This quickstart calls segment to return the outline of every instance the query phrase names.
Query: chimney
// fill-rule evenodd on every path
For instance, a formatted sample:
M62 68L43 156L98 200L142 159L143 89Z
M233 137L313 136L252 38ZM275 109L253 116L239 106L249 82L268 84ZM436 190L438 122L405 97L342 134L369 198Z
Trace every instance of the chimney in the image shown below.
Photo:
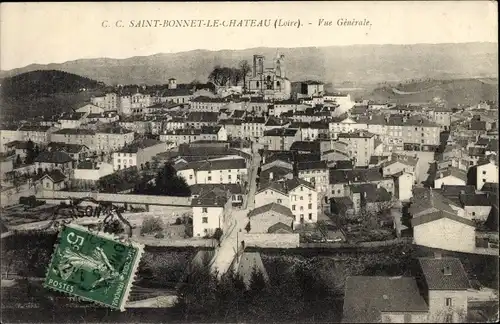
M445 266L443 270L444 275L446 276L450 276L452 275L451 270L452 269L448 266Z

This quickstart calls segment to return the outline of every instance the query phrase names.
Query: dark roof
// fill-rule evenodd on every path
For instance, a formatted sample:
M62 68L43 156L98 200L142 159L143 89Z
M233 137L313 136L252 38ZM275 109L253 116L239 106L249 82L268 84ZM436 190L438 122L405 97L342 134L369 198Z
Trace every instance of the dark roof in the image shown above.
M41 176L37 176L35 181L37 181L47 177L51 179L54 183L58 183L63 181L67 178L66 177L60 170L56 169L48 172L43 173Z
M279 222L273 225L268 228L268 233L275 233L280 230L282 230L286 231L290 233L293 233L293 229L288 225L285 224L281 222Z
M176 135L180 136L191 135L200 135L202 131L200 130L202 129L194 128L181 128L183 129L178 129L170 130L165 132L166 135Z
M350 197L334 197L332 198L335 204L339 206L344 207L348 209L352 208L354 205L354 204Z
M272 116L270 117L269 117L265 125L266 126L281 126L285 124L286 124L286 122L273 116Z
M218 118L218 113L216 112L191 112L187 115L186 120L188 122L217 122Z
M66 113L62 115L59 119L60 120L78 120L82 118L83 118L86 113L84 112L74 112L70 113Z
M455 205L452 200L445 197L437 190L429 188L413 188L413 194L412 203L410 207L409 206L409 211L412 215L416 215L435 212L436 211L443 211L449 214L457 215L455 209L452 208L451 205Z
M116 152L123 153L136 153L141 149L154 146L154 145L161 144L162 142L152 139L146 138L129 144L118 151Z
M248 217L250 217L254 216L268 212L273 212L280 213L280 214L294 218L294 216L289 208L279 204L273 202L256 208L251 211L248 213Z
M271 182L266 186L264 186L257 191L261 192L268 189L273 189L284 194L286 194L301 185L303 185L313 190L315 190L314 186L310 183L302 179L297 178L293 178L291 179L287 179L283 181L279 181Z
M445 218L451 220L473 227L475 227L475 223L473 221L463 217L440 210L436 210L438 211L434 211L420 215L411 219L411 223L413 227L423 224L428 223Z
M466 290L471 287L467 275L461 262L458 258L446 257L437 258L431 257L427 257L418 259L429 290ZM451 274L445 274L445 269L449 270Z
M498 183L486 182L482 187L480 191L485 192L489 192L498 193L499 191L499 185Z
M19 131L23 131L40 132L46 132L52 127L48 126L32 125L24 125L19 128Z
M379 188L374 184L369 183L367 184L356 184L350 186L352 193L359 193L364 196L364 198L367 203L384 202L391 200L391 196L384 187Z
M259 176L260 179L259 183L260 187L265 186L270 181L275 181L280 179L284 177L289 174L292 174L292 170L279 166L272 166L271 168L261 171L260 175ZM270 179L271 172L273 175L273 179Z
M462 194L459 196L462 206L491 206L491 203L489 198L487 194Z
M196 207L224 207L227 201L227 199L225 196L219 195L213 192L212 192L200 197L192 199L191 206Z
M486 152L486 149L483 147L469 147L468 154L471 156L484 156Z
M339 161L335 161L335 164L332 169L339 170L349 170L353 169L354 166L352 161L348 160L337 160Z
M290 147L290 151L299 151L316 152L320 152L320 142L318 141L313 142L309 141L295 141Z
M327 169L327 165L326 161L312 161L308 162L305 162L297 163L297 169L298 171L305 170L315 170L322 169L326 170Z
M277 128L269 130L268 130L264 132L264 136L286 136L288 137L295 136L298 131L297 129L281 128Z
M95 133L93 130L80 128L66 128L57 131L53 133L55 134L59 134L78 135L95 135Z
M43 152L42 152L36 157L34 161L36 162L51 163L65 163L73 161L73 160L67 153L59 151L45 151Z
M420 293L415 279L411 277L394 277L372 276L355 276L347 278L345 286L345 293L342 322L350 323L372 323L381 321L381 312L399 312L403 313L412 312L428 312L428 307Z
M329 183L332 184L354 182L367 182L378 181L384 179L378 168L366 169L358 169L342 170L334 169L330 168L329 177Z
M456 178L460 179L466 182L467 182L467 173L464 171L455 167L453 167L449 166L448 169L442 171L438 171L437 176L436 174L436 179L440 178L441 174L442 176L443 177L452 176Z
M265 124L265 118L263 117L248 117L248 116L243 119L243 123L250 123Z
M231 115L232 118L243 118L244 114L245 116L246 111L242 110L234 110L232 114Z
M370 159L369 164L377 165L384 161L388 160L389 157L387 156L371 156Z
M15 147L15 149L24 149L22 150L28 149L28 141L22 141L14 140L16 141L9 142L5 144L5 146L10 148L11 147Z
M201 129L201 134L212 134L212 135L216 134L220 131L221 127L222 126L202 126Z
M476 191L474 185L443 185L441 188L441 194L447 198L451 196L451 197L456 196L458 197L462 192L462 191L466 194L472 194Z

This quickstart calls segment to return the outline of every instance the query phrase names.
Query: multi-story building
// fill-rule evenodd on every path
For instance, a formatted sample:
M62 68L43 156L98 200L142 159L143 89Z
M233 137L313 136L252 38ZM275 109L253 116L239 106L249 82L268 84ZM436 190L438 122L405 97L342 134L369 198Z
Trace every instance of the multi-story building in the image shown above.
M177 147L181 144L194 142L200 140L201 140L201 129L189 128L184 129L177 129L166 131L160 135L160 140L164 142L173 142Z
M136 93L123 95L119 97L119 113L122 115L143 114L143 108L151 106L152 102L152 97L148 94L143 94L139 92Z
M265 118L263 117L247 117L243 119L241 127L241 137L246 139L253 140L259 139L264 136L264 132Z
M134 142L134 134L133 132L120 127L107 127L109 128L102 129L96 132L96 139L95 143L97 152L109 152L118 150L130 143Z
M177 80L174 78L170 78L168 81L168 88L163 91L153 98L154 103L166 103L185 104L190 103L193 97L192 92L187 88L177 88Z
M201 140L216 141L227 141L228 137L227 132L224 126L202 126L200 130L200 134Z
M255 196L255 207L257 208L272 203L277 203L289 208L294 216L294 224L309 223L313 223L317 222L318 204L317 192L312 184L301 179L294 178L281 181L271 182L266 186L258 190Z
M252 115L262 116L268 113L269 109L269 106L273 103L269 100L267 100L262 97L252 97L247 101L245 101L245 110L249 113L254 114Z
M224 196L219 196L211 192L197 198L193 199L191 203L193 215L193 237L199 237L212 236L217 228L225 228L225 224L228 223L232 207L232 203L231 200Z
M485 183L498 183L498 178L499 174L498 170L498 166L493 158L487 160L481 161L478 165L473 168L471 174L473 175L472 180L476 183L469 183L471 184L475 184L477 190L481 190Z
M103 108L93 104L87 104L77 109L74 111L78 113L97 114L104 113L106 110Z
M119 111L120 107L119 106L119 96L115 93L108 93L103 96L93 97L91 98L91 102L92 104L102 108L106 111Z
M216 112L206 112L194 111L189 113L186 117L186 126L196 128L200 128L203 126L217 126L218 122L218 113Z
M24 141L31 141L35 143L45 145L49 140L51 133L51 128L48 126L27 125L23 125L18 129L19 135L19 140Z
M197 112L214 112L218 113L222 107L226 106L231 101L225 98L211 97L204 96L200 96L192 99L191 98L190 111Z
M434 107L430 109L429 114L431 120L442 127L444 131L448 131L450 129L451 121L452 110L448 108L444 107Z
M360 184L371 183L386 189L391 195L394 193L394 181L392 177L383 177L378 168L366 169L354 169L329 169L329 197L343 197L348 196L348 187L352 184Z
M366 131L355 131L357 132L342 133L338 134L338 140L348 143L348 149L350 154L354 159L355 166L368 166L375 149L375 135Z
M50 171L56 169L60 170L64 175L69 175L74 166L73 164L74 160L66 153L57 151L44 151L39 154L34 160L36 169L40 169L44 171Z
M296 111L301 111L306 110L304 109L311 106L303 104L298 100L294 100L290 99L289 100L275 101L272 104L269 108L268 114L277 117L281 116L282 113L285 113L291 111L295 112Z
M382 172L384 177L391 176L399 173L404 172L408 173L412 175L412 183L418 183L419 175L417 166L418 162L418 158L400 154L394 153L388 156L388 160L382 163Z
M227 159L192 162L182 166L177 169L177 174L183 177L186 181L188 185L201 184L243 184L247 179L248 174L247 165L245 159L237 158L239 159Z
M324 83L323 83L319 81L310 80L306 80L308 81L303 81L295 83L294 83L293 87L293 91L295 95L297 98L317 96L322 96L324 93Z
M141 169L141 170L145 168L147 164L153 161L153 157L160 153L167 151L166 143L151 139L141 139L143 140L136 141L124 147L118 151L113 153L113 166L114 170L126 169L134 166Z
M87 117L89 114L89 112L74 112L70 113L66 113L59 117L58 122L59 124L61 129L75 128L79 128L87 123Z
M172 118L163 122L163 129L167 131L175 130L180 129L184 129L186 128L185 119L181 117L172 117Z
M219 124L223 126L226 129L228 137L233 138L242 138L243 136L242 127L243 121L240 119L232 118L228 118L230 119L224 119L219 121Z
M116 122L120 119L116 111L105 111L107 112L95 113L90 113L87 117L87 119L89 123L96 122L103 123L103 124Z
M60 143L69 144L84 145L92 151L96 150L96 135L95 131L87 129L79 128L66 128L68 129L63 129L53 132L50 137L52 142L56 142Z
M315 162L303 162L297 164L298 177L312 184L315 188L318 193L327 193L328 191L329 184L328 180L329 176L329 171L327 166L326 161L317 161Z
M275 128L264 132L264 144L268 150L275 150L280 151L289 150L292 144L297 141L301 141L301 132L297 129Z

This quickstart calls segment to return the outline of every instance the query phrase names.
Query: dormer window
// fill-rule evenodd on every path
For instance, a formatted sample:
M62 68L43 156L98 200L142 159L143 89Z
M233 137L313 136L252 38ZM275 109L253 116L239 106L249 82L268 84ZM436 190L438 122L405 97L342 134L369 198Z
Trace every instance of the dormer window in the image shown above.
M443 270L444 275L449 276L453 273L451 273L451 268L448 266L446 266Z

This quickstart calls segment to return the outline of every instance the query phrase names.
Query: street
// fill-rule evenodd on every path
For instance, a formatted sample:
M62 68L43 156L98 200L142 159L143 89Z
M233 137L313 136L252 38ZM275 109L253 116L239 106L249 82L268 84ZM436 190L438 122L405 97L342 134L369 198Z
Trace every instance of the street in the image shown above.
M233 221L235 225L228 227L230 232L224 235L220 247L217 248L216 253L212 262L212 270L217 271L219 276L220 276L228 270L237 253L238 246L241 246L241 237L238 233L243 233L245 227L248 221L247 214L254 208L255 204L254 200L256 191L256 185L257 169L260 164L260 156L257 152L253 152L252 166L249 169L250 174L249 189L246 201L245 201L242 209L237 210L233 209Z

